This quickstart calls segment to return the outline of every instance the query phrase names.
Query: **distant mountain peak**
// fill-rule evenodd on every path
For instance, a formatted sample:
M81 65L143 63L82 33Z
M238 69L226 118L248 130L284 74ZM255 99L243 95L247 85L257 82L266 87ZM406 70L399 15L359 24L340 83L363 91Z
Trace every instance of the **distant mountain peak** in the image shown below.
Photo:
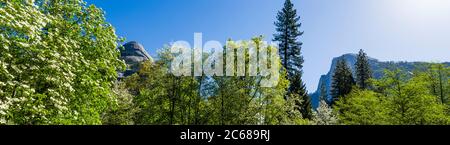
M139 70L139 64L145 61L153 61L152 57L148 54L143 45L135 41L131 41L123 45L124 49L120 49L121 57L125 62L127 66L127 68L125 72L121 73L119 73L119 78L121 78L129 76L135 73Z
M354 75L355 69L354 65L355 65L357 58L357 54L349 53L345 54L338 57L333 58L332 63L330 69L327 74L321 75L319 83L317 89L314 93L310 95L311 97L313 107L316 108L318 107L319 103L320 90L322 83L325 83L325 87L328 95L327 98L330 99L331 89L332 76L334 73L337 62L340 59L344 59L348 64L352 71ZM384 70L387 69L392 68L392 67L411 72L414 68L415 68L416 64L424 63L426 62L406 62L404 61L400 62L388 61L384 62L374 58L370 57L369 58L369 63L373 73L373 78L377 79L381 78L384 74ZM446 63L444 64L450 65L450 63Z
M150 55L148 54L143 45L135 41L131 41L123 45L125 50L123 51L121 51L122 56L126 55L127 56L131 55L145 57L147 59L152 59Z
M341 55L343 56L341 56L337 58L344 57L355 57L358 55L353 53L352 53L349 53L345 54Z

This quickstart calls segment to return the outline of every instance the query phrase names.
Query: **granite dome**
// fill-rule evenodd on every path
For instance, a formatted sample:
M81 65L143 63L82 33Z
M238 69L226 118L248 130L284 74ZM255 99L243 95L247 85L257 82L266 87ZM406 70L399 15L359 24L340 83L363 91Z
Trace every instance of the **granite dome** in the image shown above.
M120 49L121 55L121 59L123 59L127 65L127 68L125 72L119 74L121 78L129 76L135 73L139 70L139 64L145 61L153 61L152 57L148 54L143 45L135 41L132 41L125 44L124 44L122 49Z

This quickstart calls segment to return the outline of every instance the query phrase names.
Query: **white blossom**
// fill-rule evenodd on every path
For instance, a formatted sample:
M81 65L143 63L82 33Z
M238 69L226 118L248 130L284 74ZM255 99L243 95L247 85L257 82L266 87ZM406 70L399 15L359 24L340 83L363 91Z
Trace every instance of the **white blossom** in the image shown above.
M319 104L319 106L316 111L313 112L313 121L318 125L333 125L337 124L338 118L337 120L337 116L334 113L332 108L328 106L328 105L325 101L321 100Z

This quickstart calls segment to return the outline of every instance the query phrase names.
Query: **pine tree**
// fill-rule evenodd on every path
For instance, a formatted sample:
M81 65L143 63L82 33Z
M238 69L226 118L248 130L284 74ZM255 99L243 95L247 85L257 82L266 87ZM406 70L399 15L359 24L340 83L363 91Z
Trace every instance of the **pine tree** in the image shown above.
M307 94L306 87L303 82L299 75L295 75L292 81L290 82L292 83L291 86L290 86L293 92L290 93L293 94L297 94L293 96L295 96L299 97L297 100L301 100L301 102L299 101L295 104L298 106L299 106L299 110L302 114L303 118L312 119L312 108L311 99L309 95Z
M274 41L279 41L279 51L282 64L286 69L288 73L287 76L291 83L289 87L287 96L299 96L303 103L299 106L303 116L307 117L312 115L311 108L310 98L307 94L307 91L305 85L301 79L303 74L302 70L303 66L304 60L301 54L301 47L302 43L297 40L303 33L299 30L301 23L299 22L300 18L297 14L297 10L295 9L293 4L290 0L286 0L284 4L284 8L278 12L277 16L277 20L275 23L277 32L274 36ZM290 95L295 93L299 93L296 95Z
M355 83L352 73L347 63L344 59L340 59L337 63L335 71L333 75L332 86L332 91L331 89L332 97L331 104L334 105L334 103L343 97L351 92L352 88Z
M278 22L275 22L277 34L274 35L274 41L279 41L279 48L280 56L282 61L282 65L288 70L288 76L291 77L295 74L301 73L301 68L302 70L304 60L301 54L301 47L302 43L297 41L297 38L301 36L304 33L299 31L299 27L302 25L299 22L300 18L297 14L297 10L294 7L290 0L286 0L284 4L284 8L278 12L277 18Z
M368 89L370 86L368 80L372 78L372 73L368 60L368 58L365 52L361 49L359 52L355 66L356 72L356 81L358 86L362 89Z

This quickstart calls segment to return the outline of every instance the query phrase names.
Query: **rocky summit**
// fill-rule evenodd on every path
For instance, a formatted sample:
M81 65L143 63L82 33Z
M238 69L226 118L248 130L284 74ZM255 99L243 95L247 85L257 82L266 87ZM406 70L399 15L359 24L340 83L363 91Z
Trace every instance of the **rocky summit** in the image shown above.
M131 75L135 73L139 70L139 64L145 61L153 61L152 57L148 54L143 45L135 41L131 41L123 45L123 48L120 49L121 55L121 60L122 58L125 62L127 66L125 72L123 72L119 73L119 78L123 78Z
M335 68L339 59L343 59L348 63L351 70L352 70L353 76L355 76L355 70L354 63L355 65L357 59L357 55L355 54L344 54L344 55L337 57L332 60L332 63L329 72L326 74L322 75L319 81L318 88L314 93L310 94L313 108L317 108L319 105L319 97L322 95L320 90L322 83L326 83L324 84L327 94L325 94L327 100L330 100L332 98L331 93L332 77L335 71ZM403 61L399 62L389 61L380 61L374 58L369 57L369 64L371 68L373 74L373 78L378 79L382 78L386 69L390 69L394 68L399 69L403 71L409 72L413 71L416 67L416 66L420 66L422 64L428 64L425 62L407 62ZM447 66L450 66L450 62L444 62L443 64Z

